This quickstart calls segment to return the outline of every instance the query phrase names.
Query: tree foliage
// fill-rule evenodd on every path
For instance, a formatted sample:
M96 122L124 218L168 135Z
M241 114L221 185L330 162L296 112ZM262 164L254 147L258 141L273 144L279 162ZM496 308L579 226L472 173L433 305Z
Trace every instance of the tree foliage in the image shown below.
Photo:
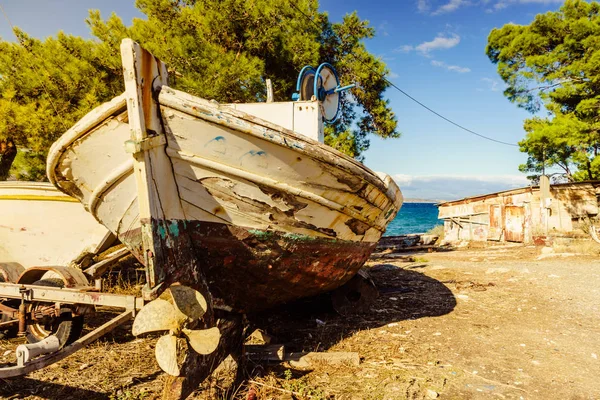
M491 61L497 65L498 73L507 85L504 95L520 107L534 113L544 109L548 116L544 118L538 116L525 121L526 137L519 144L521 151L528 154L527 163L520 166L520 170L538 175L547 168L558 167L569 180L600 179L600 161L597 157L600 143L600 3L581 0L567 0L558 11L537 15L532 23L526 26L511 24L492 30L489 36L486 52Z
M120 90L120 83L117 79L122 68L112 69L106 67L93 42L76 37L59 33L56 38L51 38L41 41L30 37L23 32L15 29L19 43L0 41L0 146L14 149L21 148L19 168L15 173L19 178L36 180L43 179L45 172L45 159L48 148L59 136L97 104L109 99ZM0 179L6 179L8 173L5 168L0 170ZM0 152L0 157L4 160L6 153Z
M317 0L303 0L292 2L285 0L137 0L136 5L147 18L135 20L127 27L115 13L104 21L98 11L91 11L87 20L95 40L87 40L63 34L43 41L36 40L18 31L22 44L0 42L0 119L0 141L9 139L25 150L29 161L17 163L28 166L22 175L39 179L43 160L50 144L79 118L98 104L123 91L119 45L122 38L131 37L168 64L172 74L172 86L198 96L223 102L247 102L264 101L266 96L265 79L272 79L275 101L289 100L295 88L295 79L302 66L329 62L335 66L344 83L357 82L359 87L342 95L341 117L326 129L326 143L354 157L360 158L369 145L368 135L375 134L388 139L399 137L396 118L383 94L388 85L383 77L389 72L384 63L366 50L364 40L374 37L374 29L354 13L346 15L341 23L331 23L325 13L319 12Z

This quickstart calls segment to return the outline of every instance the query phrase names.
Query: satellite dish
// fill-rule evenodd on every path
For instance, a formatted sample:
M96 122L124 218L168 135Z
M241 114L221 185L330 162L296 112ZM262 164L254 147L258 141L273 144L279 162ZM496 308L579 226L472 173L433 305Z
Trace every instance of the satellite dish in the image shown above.
M354 84L343 87L340 87L340 82L335 68L330 63L322 63L316 70L311 66L305 66L301 71L298 78L296 88L297 92L292 95L292 99L296 101L300 100L305 101L311 100L314 96L319 101L322 108L323 120L329 123L333 123L338 118L340 103L340 92L351 88L355 86Z

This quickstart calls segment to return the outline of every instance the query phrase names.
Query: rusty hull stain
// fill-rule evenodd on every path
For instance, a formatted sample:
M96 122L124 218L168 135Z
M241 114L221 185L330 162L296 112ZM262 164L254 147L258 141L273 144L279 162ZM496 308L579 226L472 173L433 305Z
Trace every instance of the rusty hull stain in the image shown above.
M254 312L296 299L315 295L335 289L355 275L375 248L376 243L343 241L335 239L252 229L211 222L172 220L153 224L155 228L153 234L160 237L165 226L172 232L175 226L179 235L187 234L191 238L193 255L207 280L209 289L216 303L237 312ZM177 281L196 288L194 278L200 271L190 270L192 264L174 264L154 262L156 285L162 283L164 288ZM143 260L140 228L123 235L139 260ZM187 249L170 248L170 252L191 251Z

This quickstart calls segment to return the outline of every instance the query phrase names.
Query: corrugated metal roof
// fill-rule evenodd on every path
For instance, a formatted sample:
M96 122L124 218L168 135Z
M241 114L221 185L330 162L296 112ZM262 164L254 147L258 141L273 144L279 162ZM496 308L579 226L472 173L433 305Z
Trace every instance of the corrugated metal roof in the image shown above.
M450 206L462 203L469 203L475 201L479 201L484 200L490 198L497 197L502 194L511 195L525 193L530 190L532 193L539 190L539 186L530 186L528 187L524 187L486 194L478 195L464 198L456 200L453 200L436 204L438 207L443 206ZM572 186L574 187L583 185L590 184L594 186L600 186L600 181L596 180L590 181L575 182L556 184L552 184L550 188L560 188Z

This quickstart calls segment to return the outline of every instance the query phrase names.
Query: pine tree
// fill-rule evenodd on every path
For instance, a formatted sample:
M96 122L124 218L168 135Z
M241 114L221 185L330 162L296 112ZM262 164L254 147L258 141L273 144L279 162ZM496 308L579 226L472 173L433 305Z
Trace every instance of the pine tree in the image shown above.
M526 26L511 24L492 30L489 36L486 51L491 61L498 65L498 72L507 85L504 95L512 102L525 109L534 113L544 107L550 117L543 118L537 117L525 121L526 137L519 144L521 151L528 154L528 162L520 166L520 171L532 173L533 180L550 167L559 167L568 180L588 180L600 178L600 158L597 157L600 145L600 3L580 0L566 0L560 11L537 15L532 23Z
M383 77L389 73L384 63L366 50L364 40L374 37L374 29L354 13L346 15L341 23L331 23L325 13L319 12L317 0L303 0L292 2L285 0L137 0L136 5L147 18L135 20L127 27L115 13L104 21L98 11L91 11L87 22L96 40L88 40L60 33L57 37L39 41L17 30L21 43L0 42L0 181L16 145L21 150L13 166L13 173L23 179L43 179L45 157L51 143L93 107L119 94L123 89L119 48L120 41L126 37L132 38L165 62L170 67L174 87L198 96L223 102L249 102L264 101L266 95L265 80L272 79L276 101L290 100L295 88L297 73L305 64L316 66L322 62L329 62L337 69L344 83L358 83L358 88L342 94L341 117L326 129L326 143L359 160L369 144L369 135L375 134L385 138L399 138L396 118L383 94L389 84Z

